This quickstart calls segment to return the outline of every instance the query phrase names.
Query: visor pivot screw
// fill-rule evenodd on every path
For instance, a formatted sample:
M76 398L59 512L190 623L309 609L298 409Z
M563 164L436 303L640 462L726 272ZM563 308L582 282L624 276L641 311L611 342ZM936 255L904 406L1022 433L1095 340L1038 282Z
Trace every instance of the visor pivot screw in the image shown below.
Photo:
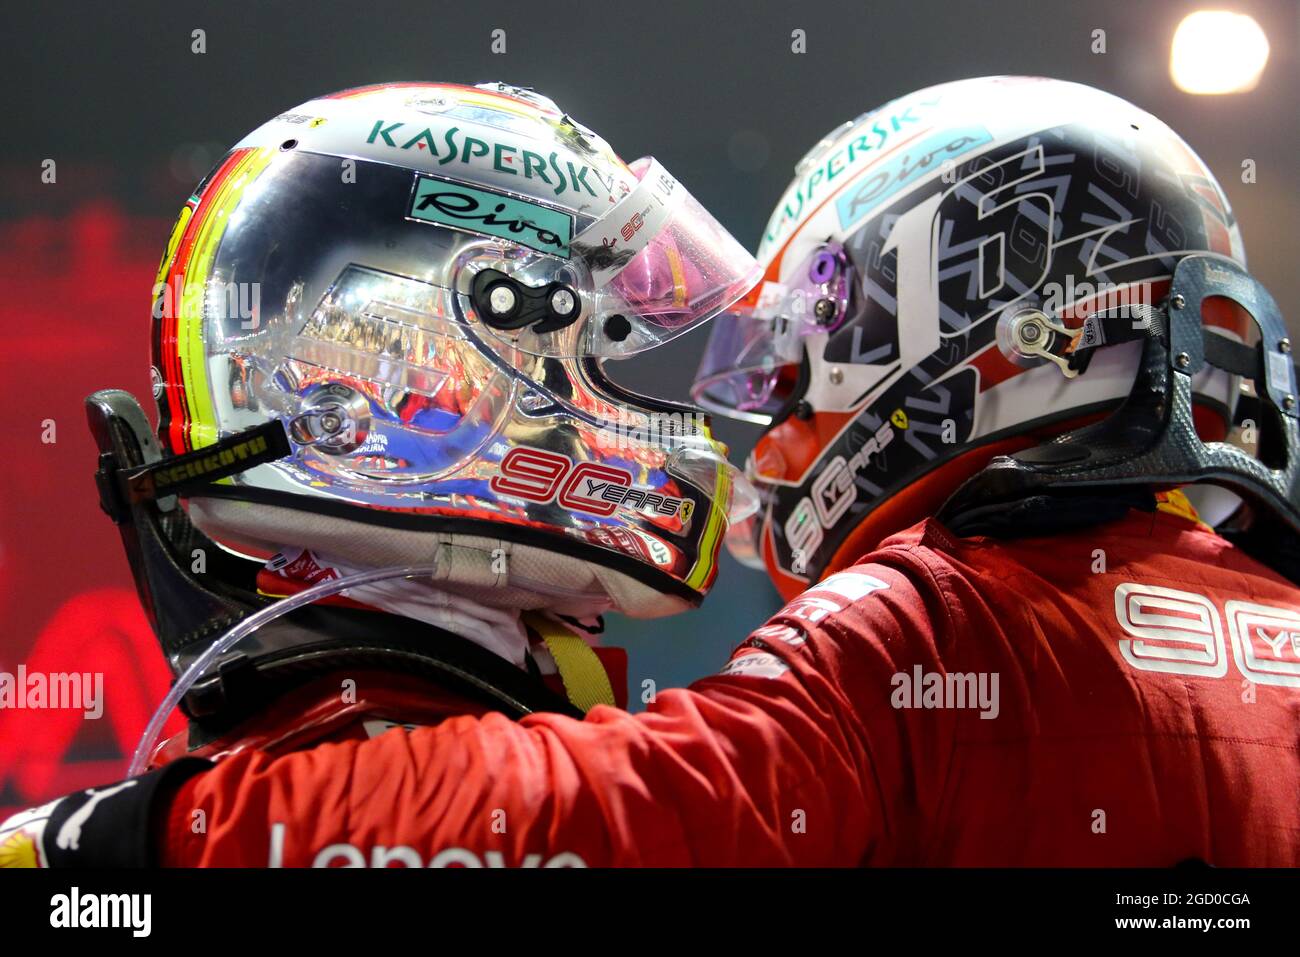
M567 288L560 287L551 294L550 301L550 307L553 313L561 317L567 317L573 313L577 306L577 299L573 292Z
M1043 334L1043 327L1036 321L1031 319L1020 324L1018 331L1021 342L1026 345L1033 345L1039 342Z
M304 398L301 411L286 422L292 441L327 455L341 455L349 453L360 447L367 440L370 418L370 403L365 395L339 383L330 383Z
M1181 369L1185 369L1191 364L1191 358L1189 354L1185 352L1180 352L1175 358L1176 365Z
M509 314L515 309L518 299L516 293L507 284L502 284L491 289L488 298L489 309L497 316L504 316Z
M615 342L622 342L630 335L632 327L628 319L620 314L613 314L606 319L604 325L604 333L611 340Z
M1282 338L1278 344L1278 351L1284 354L1289 354L1291 351L1291 343L1289 338Z
M819 298L814 305L814 314L820 322L826 323L835 317L836 311L836 305L834 301L828 298Z
M1296 400L1294 396L1288 393L1283 399L1282 404L1287 411L1293 410L1296 406Z
M1171 304L1174 309L1182 309L1186 303L1185 297L1181 294L1175 294L1171 300Z
M844 378L843 371L838 367L831 367L828 372L828 378L830 383L837 386L843 383Z

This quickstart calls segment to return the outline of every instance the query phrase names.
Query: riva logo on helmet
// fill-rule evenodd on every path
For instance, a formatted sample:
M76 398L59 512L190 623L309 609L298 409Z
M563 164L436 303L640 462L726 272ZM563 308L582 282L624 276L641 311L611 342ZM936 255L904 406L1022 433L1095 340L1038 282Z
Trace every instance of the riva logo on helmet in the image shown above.
M899 137L924 128L925 116L941 102L938 97L906 104L887 113L883 111L862 133L831 152L815 157L816 165L789 189L771 220L765 233L764 242L775 242L788 227L800 221L806 210L815 210L818 187L831 183L866 160L875 160L885 148L892 148ZM867 122L863 118L858 128Z
M417 176L408 217L421 221L454 227L509 240L540 251L568 257L574 219L570 214L501 194L425 176Z
M457 137L462 131L457 126L436 130L426 127L414 132L404 122L391 122L381 119L376 121L365 142L401 150L414 149L439 158L438 165L443 166L457 161L462 164L489 168L499 173L522 176L526 180L538 179L547 184L557 196L571 190L576 193L584 190L593 197L598 195L588 180L589 175L600 182L599 176L588 165L565 160L562 170L559 154L553 151L547 156L500 142L493 143L470 136Z
M635 486L630 472L619 467L590 462L574 463L568 456L558 453L518 446L506 454L499 465L499 473L489 481L490 488L495 492L541 503L556 501L562 507L601 516L610 516L619 505L663 516L679 516L683 522L689 521L694 506L690 500L665 495L647 488Z
M849 229L887 199L917 180L979 146L992 142L992 135L980 126L958 129L947 129L928 138L885 161L865 175L855 187L845 191L836 201L836 209L841 228Z

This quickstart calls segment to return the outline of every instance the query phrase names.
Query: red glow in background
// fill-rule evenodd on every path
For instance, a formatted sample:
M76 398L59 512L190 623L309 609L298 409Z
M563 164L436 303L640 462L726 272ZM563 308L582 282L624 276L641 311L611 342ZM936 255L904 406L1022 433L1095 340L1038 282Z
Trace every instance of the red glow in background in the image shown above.
M84 421L83 398L101 387L122 387L136 394L148 406L148 300L167 223L127 216L103 202L89 201L59 217L33 216L0 225L0 325L7 333L3 352L6 458L0 507L0 621L4 621L0 672L66 672L103 673L103 717L85 721L82 709L5 710L0 716L0 816L67 792L123 777L131 751L169 684L168 672L140 606L115 525L99 510L93 477L97 451ZM179 729L182 721L174 715L170 729Z

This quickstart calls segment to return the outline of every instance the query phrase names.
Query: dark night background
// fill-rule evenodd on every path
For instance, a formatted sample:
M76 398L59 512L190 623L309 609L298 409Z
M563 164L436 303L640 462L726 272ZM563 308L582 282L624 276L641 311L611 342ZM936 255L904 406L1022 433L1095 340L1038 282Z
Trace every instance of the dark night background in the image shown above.
M654 154L751 249L800 156L837 124L902 93L946 80L999 73L1041 74L1089 83L1136 102L1177 129L1222 180L1241 223L1251 267L1288 313L1300 297L1293 235L1300 220L1299 5L1293 0L1212 3L877 0L870 2L439 2L11 3L0 27L3 127L0 137L0 316L6 337L3 348L5 461L0 498L0 670L104 670L110 720L82 725L40 713L38 724L17 713L0 718L0 809L122 776L124 752L166 686L161 665L134 602L115 530L98 511L92 483L93 448L84 426L81 399L95 389L117 385L147 396L148 295L170 222L193 186L230 145L264 120L322 92L391 80L505 81L536 88L607 139L625 159ZM767 580L727 561L717 590L699 613L666 622L611 622L612 643L630 646L633 696L646 676L665 688L711 672L777 602ZM1168 74L1169 40L1182 15L1203 7L1251 13L1267 32L1273 50L1259 86L1253 92L1219 97L1186 95L1173 87ZM684 399L704 339L698 332L616 370L629 385ZM741 459L757 433L726 423L719 430ZM206 30L206 54L191 53L191 30ZM57 161L57 184L41 183L43 160ZM807 33L807 53L791 53L791 30ZM494 29L506 30L507 53L489 51ZM1256 161L1257 183L1240 181L1244 159ZM1107 53L1091 52L1095 29L1105 29ZM57 442L41 441L47 419L55 422Z

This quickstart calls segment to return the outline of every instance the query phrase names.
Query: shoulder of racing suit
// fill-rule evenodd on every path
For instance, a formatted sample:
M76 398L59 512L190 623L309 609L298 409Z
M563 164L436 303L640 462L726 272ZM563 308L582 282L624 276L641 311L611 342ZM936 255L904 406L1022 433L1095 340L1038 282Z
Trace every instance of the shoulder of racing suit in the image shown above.
M1195 857L1219 865L1300 863L1300 810L1294 801L1296 697L1300 692L1300 596L1295 587L1202 526L1163 512L1130 512L1117 521L1042 538L959 537L933 519L892 538L858 564L811 587L749 636L718 675L658 695L643 714L597 706L581 721L545 713L513 721L492 713L277 754L255 748L182 770L142 814L160 829L156 860L175 865L367 866L1015 864L1170 865Z

